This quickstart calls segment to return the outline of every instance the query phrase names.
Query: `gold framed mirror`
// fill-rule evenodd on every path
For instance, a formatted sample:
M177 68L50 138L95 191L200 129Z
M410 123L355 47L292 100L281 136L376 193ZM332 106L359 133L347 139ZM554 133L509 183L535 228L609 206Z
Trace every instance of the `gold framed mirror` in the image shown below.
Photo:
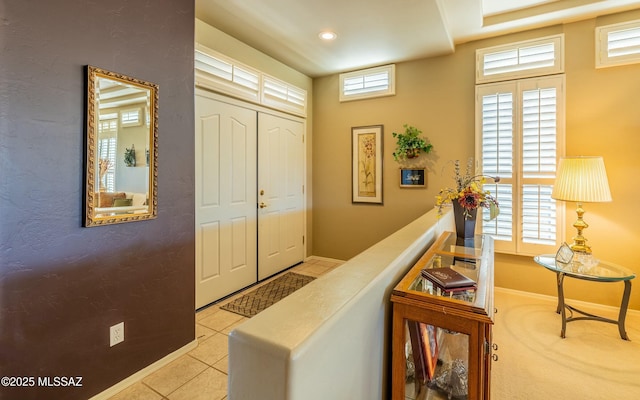
M158 85L92 66L86 66L87 83L86 115L85 226L89 227L152 219L157 217Z

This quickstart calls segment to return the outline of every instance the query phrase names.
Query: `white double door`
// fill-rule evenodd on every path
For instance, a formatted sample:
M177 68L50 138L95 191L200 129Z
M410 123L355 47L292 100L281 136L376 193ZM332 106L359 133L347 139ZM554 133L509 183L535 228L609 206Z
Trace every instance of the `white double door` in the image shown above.
M301 121L252 109L250 105L236 104L202 89L196 89L195 111L196 243L196 308L199 308L261 280L303 260L304 254L304 158L303 125Z

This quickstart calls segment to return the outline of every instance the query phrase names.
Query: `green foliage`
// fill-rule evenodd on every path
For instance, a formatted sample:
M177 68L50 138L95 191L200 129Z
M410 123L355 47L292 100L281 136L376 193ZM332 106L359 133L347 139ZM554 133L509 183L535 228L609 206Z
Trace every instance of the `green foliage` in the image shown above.
M415 127L404 124L405 132L403 133L392 133L393 137L397 139L396 150L393 154L394 160L399 161L409 158L414 158L419 156L421 151L427 154L433 149L433 145L426 139L419 136L423 132Z
M132 144L132 148L126 148L124 158L125 165L129 167L137 165L136 164L135 153L135 149L133 145Z

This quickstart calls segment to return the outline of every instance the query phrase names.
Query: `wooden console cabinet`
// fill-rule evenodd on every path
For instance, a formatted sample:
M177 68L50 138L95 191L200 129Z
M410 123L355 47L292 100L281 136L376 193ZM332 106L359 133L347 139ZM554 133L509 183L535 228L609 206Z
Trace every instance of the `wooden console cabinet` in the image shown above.
M419 399L490 399L490 372L492 358L498 359L491 351L498 348L492 344L494 269L493 238L482 234L465 241L457 238L454 232L445 232L425 253L393 290L391 298L393 309L392 370L392 400ZM477 282L477 289L445 292L421 276L421 269L441 267L449 267Z

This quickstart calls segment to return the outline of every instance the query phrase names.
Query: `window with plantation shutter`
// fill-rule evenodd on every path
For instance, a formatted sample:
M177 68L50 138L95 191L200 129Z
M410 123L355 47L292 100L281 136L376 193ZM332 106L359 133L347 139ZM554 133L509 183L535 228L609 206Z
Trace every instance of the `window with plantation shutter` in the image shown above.
M483 233L491 234L497 240L509 241L513 239L512 217L513 209L512 204L513 188L513 152L514 140L513 124L514 120L513 109L514 101L512 92L490 92L482 96L482 153L481 157L483 174L494 176L500 176L501 180L499 184L485 184L485 189L490 191L498 201L500 208L500 214L494 220L488 221L488 214L483 213Z
M242 64L213 50L196 43L195 54L195 84L198 86L275 109L301 116L306 118L307 106L307 91L297 87Z
M118 123L117 114L109 114L106 119L102 116L98 123L98 137L99 137L97 153L99 159L104 159L108 160L110 164L104 177L105 188L107 192L115 192L115 171L116 159ZM99 165L95 167L99 169ZM95 175L99 177L99 173ZM96 187L99 187L99 183Z
M596 66L597 68L630 64L635 63L640 63L640 20L605 26L596 28Z
M258 102L260 98L260 73L254 70L201 45L196 45L195 54L195 80L197 85L220 91L226 94L252 101Z
M262 104L276 108L291 111L302 115L306 115L306 91L302 89L294 87L286 83L271 77L264 75L263 77Z
M483 210L482 232L493 236L496 241L496 250L516 254L538 254L544 252L555 252L562 238L562 217L559 206L550 196L555 178L556 162L564 153L564 75L524 79L503 83L480 85L476 88L478 150L476 154L483 174L500 177L500 183L485 184L485 189L490 191L498 200L500 213L496 219L488 221L488 210Z
M346 101L357 100L367 98L395 95L395 65L390 65L373 68L340 74L339 82L340 86L339 97L339 101Z
M564 35L556 35L548 37L476 50L476 84L501 81L509 79L555 74L564 72L563 57L559 56L563 53Z

